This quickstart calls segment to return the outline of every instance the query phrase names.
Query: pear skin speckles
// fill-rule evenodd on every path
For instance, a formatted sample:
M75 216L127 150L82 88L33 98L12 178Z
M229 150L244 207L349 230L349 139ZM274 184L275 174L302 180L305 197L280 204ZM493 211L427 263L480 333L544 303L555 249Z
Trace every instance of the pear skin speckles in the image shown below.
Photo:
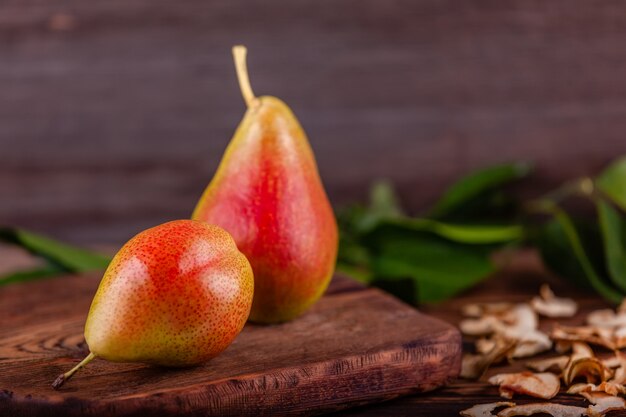
M85 327L85 337L92 352L105 359L118 362L139 362L170 366L186 366L204 362L225 350L242 329L249 315L253 296L253 276L251 267L245 256L238 250L232 237L221 227L190 220L177 220L149 229L132 238L116 255L105 273L93 301Z

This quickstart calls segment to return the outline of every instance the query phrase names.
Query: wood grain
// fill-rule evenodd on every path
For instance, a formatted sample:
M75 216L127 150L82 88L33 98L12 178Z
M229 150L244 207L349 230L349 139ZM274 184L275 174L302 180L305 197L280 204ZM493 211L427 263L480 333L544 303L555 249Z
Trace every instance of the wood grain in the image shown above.
M626 151L626 106L626 3L618 1L559 0L555 1L439 0L411 1L341 0L332 2L272 0L257 2L231 0L148 1L10 0L0 2L0 221L32 228L78 242L122 242L145 227L188 215L208 182L245 108L237 87L229 49L235 42L248 44L252 83L259 94L271 93L283 98L292 106L308 132L332 200L337 204L363 197L371 180L384 176L399 184L405 204L415 212L431 203L445 185L471 168L508 160L529 159L538 163L538 177L527 186L530 193L540 192L567 178L595 172L608 160Z
M97 277L66 277L60 279L9 286L0 290L0 415L21 416L67 416L102 415L114 416L303 415L323 412L390 399L401 395L429 391L450 381L459 371L461 346L459 333L451 326L422 314L378 290L365 288L348 279L336 277L327 293L311 311L299 319L283 325L265 326L248 325L232 345L222 354L203 366L181 370L163 369L135 364L114 364L98 359L78 374L57 393L49 385L56 375L71 368L86 352L82 331L89 304L98 283Z

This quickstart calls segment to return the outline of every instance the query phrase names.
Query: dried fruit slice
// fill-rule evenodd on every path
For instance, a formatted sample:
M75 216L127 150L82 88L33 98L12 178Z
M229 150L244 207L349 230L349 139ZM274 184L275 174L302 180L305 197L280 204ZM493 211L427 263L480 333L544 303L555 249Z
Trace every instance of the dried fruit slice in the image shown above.
M540 287L540 297L534 297L531 301L532 308L538 313L544 316L552 318L571 317L575 315L578 309L577 303L571 299L556 297L548 285L545 284Z
M459 327L462 333L469 336L484 336L496 333L502 333L510 338L514 336L519 337L527 332L536 330L538 325L538 319L536 313L528 304L523 303L515 305L501 314L495 315L486 314L477 318L467 319L460 322Z
M572 345L572 353L569 361L562 374L563 380L566 385L571 385L576 378L585 377L587 383L599 383L605 381L611 374L610 369L606 368L603 363L599 359L595 357L593 350L586 343L574 342Z
M585 392L600 392L615 396L620 395L626 394L626 388L621 384L610 382L602 382L601 384L597 385L589 383L581 383L573 384L567 391L568 394L581 394Z
M541 373L522 372L520 373L514 373L500 374L493 376L488 380L491 384L499 386L500 396L511 399L514 393L526 394L535 397L547 399L553 398L558 393L560 386L559 378L555 375L547 372Z
M626 402L623 398L606 394L601 392L582 392L581 395L585 397L592 405L588 407L587 415L592 416L602 416L610 411L622 410L626 409Z
M570 362L570 363L563 373L563 380L566 385L570 385L576 378L583 377L586 379L587 383L602 382L606 379L606 373L605 368L601 362L596 358L581 358Z
M621 312L617 313L610 309L602 309L593 311L588 315L586 320L589 325L592 326L607 328L623 327L626 326L626 312Z
M537 329L538 325L538 319L536 314L532 308L527 304L518 304L512 310L508 312L504 318L513 324L507 326L503 326L500 331L503 336L509 339L517 340L518 343L511 357L516 358L528 357L547 350L552 347L552 342L548 336Z
M479 404L472 407L468 409L460 411L459 415L466 417L492 417L495 415L491 413L496 409L502 407L510 407L515 406L515 403L509 402L494 402L496 403Z
M572 351L571 360L575 360L583 358L591 358L595 356L593 351L589 345L585 343L581 342L574 342L571 347Z
M618 383L610 382L605 381L598 385L595 390L591 391L599 392L603 392L610 395L615 396L622 395L626 394L626 387L623 385Z
M626 383L626 355L619 351L615 351L615 356L614 356L617 361L617 366L614 374L610 381L614 383L621 384ZM602 363L606 366L605 362Z
M578 417L585 416L588 410L586 408L566 405L553 403L533 403L529 404L519 405L502 410L497 415L497 417L529 416L535 414L544 413L556 417Z
M621 327L614 329L613 338L613 344L614 342L615 349L621 349L626 347L626 326L622 327Z
M547 335L537 330L528 330L517 333L506 331L503 333L506 337L517 340L518 342L512 354L512 358L520 358L529 357L548 350L552 347L552 342Z
M501 315L513 308L514 304L506 302L497 302L493 303L474 303L463 306L461 311L464 316L469 317L479 317L487 315L494 315L496 316Z
M612 350L615 350L615 344L613 340L613 330L605 328L588 326L570 327L572 326L561 326L557 324L554 327L550 335L551 339L557 342L583 342L602 346Z
M459 328L463 334L470 336L483 336L492 334L502 328L504 325L499 319L493 316L485 316L480 318L474 319L467 319L460 322Z
M492 363L496 363L504 359L515 346L515 341L510 340L500 337L495 337L494 339L495 343L492 349L488 352L484 354L464 354L462 360L462 367L460 375L462 378L471 379L476 379L480 378Z
M496 342L495 338L481 338L477 340L476 340L475 344L476 352L482 354L484 354L492 350L496 344Z
M590 383L577 383L572 385L571 385L566 392L568 394L579 394L583 392L589 392L597 390L598 387L594 384Z
M506 329L514 328L518 331L527 330L533 330L538 328L538 317L534 310L527 303L522 303L515 306L503 316L503 321L511 325Z

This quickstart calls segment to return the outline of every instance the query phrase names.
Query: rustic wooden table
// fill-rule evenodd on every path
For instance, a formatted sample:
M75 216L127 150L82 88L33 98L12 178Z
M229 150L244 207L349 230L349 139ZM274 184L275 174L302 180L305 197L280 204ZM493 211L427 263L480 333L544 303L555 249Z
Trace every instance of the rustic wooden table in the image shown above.
M565 281L552 276L543 269L535 253L531 252L524 252L514 256L500 272L476 287L450 300L438 305L422 306L421 311L456 325L461 318L459 313L461 306L469 302L486 301L508 301L521 302L529 300L535 294L542 283L548 282L558 295L573 297L578 301L581 309L575 318L560 321L571 324L580 323L588 311L606 306L604 302L594 295L571 286ZM458 415L459 411L474 404L499 400L497 389L483 382L466 381L458 379L448 386L431 392L401 398L377 404L359 407L336 413L342 416L411 416ZM6 268L27 265L30 261L16 251L0 251L0 272ZM489 371L487 375L523 368L520 362L510 365L500 365ZM583 403L574 397L560 394L555 400L563 403L583 405ZM551 320L541 320L541 327L548 330L552 325ZM1 327L10 325L10 317L0 318ZM515 398L518 403L533 402L533 398Z

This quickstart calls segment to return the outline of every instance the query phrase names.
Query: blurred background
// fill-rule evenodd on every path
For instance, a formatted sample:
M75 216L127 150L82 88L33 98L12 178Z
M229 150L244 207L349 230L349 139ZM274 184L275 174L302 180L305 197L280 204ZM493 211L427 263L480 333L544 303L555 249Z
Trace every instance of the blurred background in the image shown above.
M626 4L616 1L386 1L359 0L290 2L283 0L145 1L11 0L0 2L0 222L34 230L76 243L121 243L144 228L172 219L187 217L211 177L245 109L237 84L230 49L237 42L249 47L248 63L255 93L280 96L293 108L309 135L325 185L335 206L365 199L370 182L379 178L389 178L398 188L403 204L414 214L430 205L447 185L467 171L493 163L523 160L536 162L536 173L523 187L547 191L567 178L593 173L626 150Z

